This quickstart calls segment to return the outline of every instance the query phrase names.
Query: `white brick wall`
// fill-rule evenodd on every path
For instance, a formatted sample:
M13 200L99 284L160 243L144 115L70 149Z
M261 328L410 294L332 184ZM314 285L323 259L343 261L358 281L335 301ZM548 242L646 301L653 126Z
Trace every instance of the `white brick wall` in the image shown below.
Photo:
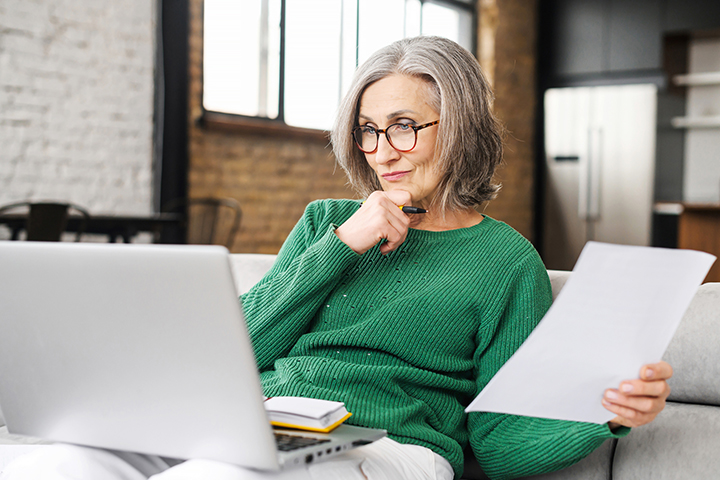
M144 214L152 211L151 183L155 8L154 0L0 0L0 205L27 199L67 200L85 206L92 213L117 213Z

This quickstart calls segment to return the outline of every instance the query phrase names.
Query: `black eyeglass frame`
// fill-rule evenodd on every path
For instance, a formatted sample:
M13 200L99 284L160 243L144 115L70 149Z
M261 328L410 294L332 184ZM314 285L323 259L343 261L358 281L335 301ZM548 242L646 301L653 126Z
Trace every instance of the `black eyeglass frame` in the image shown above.
M417 132L425 128L439 124L439 120L419 125L416 125L401 123L390 124L386 129L379 129L366 125L357 126L352 131L353 139L356 145L363 153L372 154L376 152L379 146L379 138L380 134L385 134L388 143L396 150L403 153L408 152L414 149L417 143L417 139L418 137ZM393 127L398 125L412 128L414 132L414 141L412 146L408 149L400 149L395 146L387 132ZM356 137L356 132L357 132L367 128L372 128L376 134L376 145L374 149L370 151L367 151L362 148Z

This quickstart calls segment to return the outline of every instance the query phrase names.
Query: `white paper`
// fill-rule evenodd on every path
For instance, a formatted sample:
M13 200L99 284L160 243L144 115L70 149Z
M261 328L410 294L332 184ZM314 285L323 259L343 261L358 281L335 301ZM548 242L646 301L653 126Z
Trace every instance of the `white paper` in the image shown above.
M637 378L643 365L660 361L693 297L715 259L712 255L698 251L616 245L588 242L581 254L572 274L548 312L528 338L492 379L465 411L484 411L604 424L617 416L602 406L601 400L606 388L618 388L621 381Z

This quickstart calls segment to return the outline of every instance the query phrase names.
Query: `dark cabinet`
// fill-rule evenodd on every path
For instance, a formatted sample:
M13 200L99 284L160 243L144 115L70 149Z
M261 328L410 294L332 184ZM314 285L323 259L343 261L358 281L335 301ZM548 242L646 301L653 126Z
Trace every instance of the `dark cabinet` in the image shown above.
M665 5L664 24L665 31L670 32L683 32L693 30L707 30L720 28L720 1L716 0L664 0Z
M638 73L662 70L663 35L670 33L700 31L720 28L720 0L543 0L539 2L540 14L540 35L542 74L551 85L556 79L584 77L594 78L632 76Z
M605 38L606 8L607 0L554 0L545 2L540 2L541 18L548 21L545 29L549 51L545 52L552 72L560 76L590 73L599 73L603 71L602 61Z
M611 72L658 69L662 66L662 2L655 0L611 0L608 18L608 61L607 70Z

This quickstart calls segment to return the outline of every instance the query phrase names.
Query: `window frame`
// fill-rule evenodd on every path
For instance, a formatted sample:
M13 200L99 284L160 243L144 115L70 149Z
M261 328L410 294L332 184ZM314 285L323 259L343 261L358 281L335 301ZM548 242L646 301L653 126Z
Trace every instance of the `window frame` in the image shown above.
M313 138L324 141L328 140L329 131L325 130L295 126L287 124L284 119L285 61L285 36L286 0L281 0L279 69L278 100L278 118L271 118L206 110L203 102L204 86L204 54L201 62L200 69L201 87L199 92L201 113L195 122L199 127L215 130L266 135L279 135L295 137ZM472 37L472 54L477 58L477 50L478 38L477 34L478 22L478 8L477 1L451 0L419 0L422 7L426 3L445 4L471 13L471 25L475 33ZM203 0L201 22L203 43L204 41L204 30L205 4Z

